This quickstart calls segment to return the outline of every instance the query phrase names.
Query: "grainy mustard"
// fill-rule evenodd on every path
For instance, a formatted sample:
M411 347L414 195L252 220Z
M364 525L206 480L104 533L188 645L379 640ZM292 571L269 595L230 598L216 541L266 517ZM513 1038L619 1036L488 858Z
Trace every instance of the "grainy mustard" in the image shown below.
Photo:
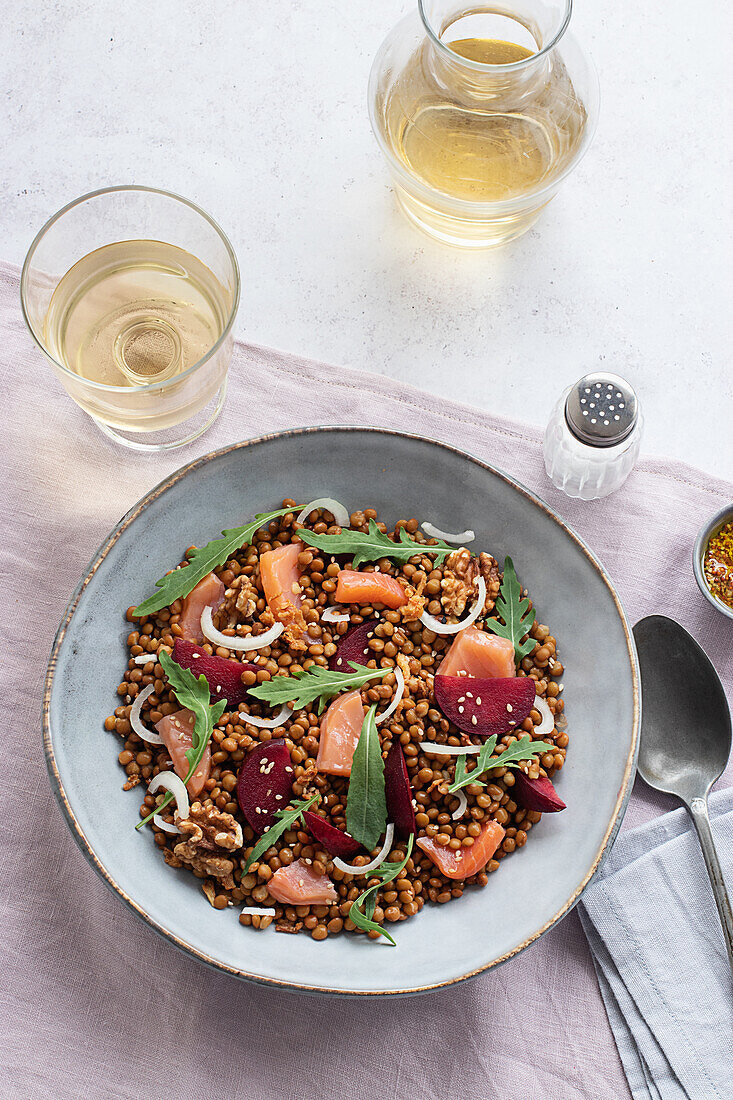
M713 595L729 606L733 608L733 522L728 522L715 534L709 539L704 558L704 572L707 583Z

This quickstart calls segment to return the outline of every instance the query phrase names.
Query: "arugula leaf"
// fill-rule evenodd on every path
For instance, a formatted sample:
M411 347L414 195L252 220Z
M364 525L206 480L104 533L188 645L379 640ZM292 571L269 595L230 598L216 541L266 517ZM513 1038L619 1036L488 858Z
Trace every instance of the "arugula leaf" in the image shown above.
M370 852L376 846L386 827L387 813L383 762L375 719L376 704L369 709L365 717L357 745L353 755L348 791L346 815L347 832Z
M453 786L449 789L450 793L471 782L477 781L469 777L480 774L488 768L491 757L497 742L497 735L493 735L483 743L477 758L477 767L470 773L466 772L467 753L456 757L456 767Z
M470 772L465 772L466 754L457 756L455 776L448 793L452 794L464 787L476 782L486 785L478 777L484 773L499 767L517 767L520 761L526 760L554 749L554 745L541 741L533 741L528 734L514 742L497 757L491 757L497 741L495 734L482 745L481 751L478 755L476 768Z
M410 834L405 857L400 863L384 863L371 874L381 878L381 882L369 888L353 901L349 911L349 917L356 926L366 931L377 931L396 947L396 942L388 931L371 919L376 905L376 893L384 885L398 877L404 869L412 853L414 836ZM364 912L359 908L363 904Z
M529 636L524 642L520 641L529 631L535 619L535 609L529 610L529 598L521 599L521 588L510 556L506 556L504 567L504 574L495 608L496 612L505 620L503 624L494 618L486 618L484 621L487 628L499 636L510 640L514 644L516 660L520 661L534 650L537 642Z
M265 831L255 845L244 866L243 873L247 872L252 864L262 856L284 832L291 828L305 810L309 809L312 805L320 800L320 794L317 793L307 800L291 800L291 804L296 808L291 810L285 809L276 811L275 816L278 820Z
M200 763L212 735L213 730L227 706L227 700L221 700L210 706L210 687L203 674L197 679L189 669L184 669L165 651L160 651L159 660L179 703L194 713L194 724L192 734L192 746L184 752L189 768L184 782L188 782ZM136 830L140 829L173 800L173 794L169 791L160 805L136 825Z
M244 526L223 531L222 536L191 552L190 563L167 574L155 582L159 591L146 599L134 610L135 616L144 616L155 612L188 595L201 580L216 568L223 564L232 554L249 542L260 527L272 520L293 511L293 508L282 508L273 512L256 514L254 520Z
M366 562L373 562L386 558L400 562L406 562L415 555L424 553L437 554L436 562L441 563L447 555L457 548L439 540L436 545L426 545L417 542L410 537L404 528L399 529L399 542L395 542L380 530L375 521L370 519L368 527L368 533L347 529L342 530L341 534L331 535L301 529L298 533L302 541L332 555L347 554L353 558L353 564L355 568Z
M249 689L249 694L273 705L294 702L295 709L300 709L320 698L318 714L322 711L326 700L334 697L344 691L359 688L371 680L383 677L394 671L392 667L377 669L371 669L352 661L347 662L355 671L350 673L338 672L314 664L307 669L289 676L277 676L254 687Z

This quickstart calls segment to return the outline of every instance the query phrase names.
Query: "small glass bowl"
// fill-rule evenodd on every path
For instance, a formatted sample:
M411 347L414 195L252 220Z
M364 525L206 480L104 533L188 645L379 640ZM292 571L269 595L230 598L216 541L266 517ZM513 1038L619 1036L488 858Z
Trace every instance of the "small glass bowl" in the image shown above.
M707 584L704 572L704 559L709 541L726 523L733 522L733 504L726 506L713 516L701 529L696 539L693 554L693 569L696 581L701 591L711 605L718 611L733 621L733 609L714 595Z

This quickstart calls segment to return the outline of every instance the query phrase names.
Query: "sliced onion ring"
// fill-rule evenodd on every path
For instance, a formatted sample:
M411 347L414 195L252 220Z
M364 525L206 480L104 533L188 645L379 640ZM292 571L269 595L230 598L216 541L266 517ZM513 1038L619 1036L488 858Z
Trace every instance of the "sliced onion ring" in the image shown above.
M155 654L144 653L132 658L135 664L143 666L151 662L156 663L158 659L157 655Z
M476 536L474 531L470 529L457 533L445 532L427 521L421 524L422 530L431 538L441 539L446 542L456 543L462 545L474 541Z
M241 908L241 915L258 916L276 916L276 911L274 908L264 907L249 906Z
M138 693L131 707L129 718L130 723L135 733L143 740L151 744L163 744L163 739L156 733L148 729L141 721L141 712L143 704L148 697L155 692L154 684L150 684Z
M174 795L176 803L176 812L179 819L184 820L188 819L190 812L190 804L187 789L182 779L173 772L165 771L154 776L148 787L148 793L153 794L163 787ZM153 818L156 825L168 832L180 832L177 826L172 826L163 820L160 815L156 813Z
M385 839L382 847L379 852L370 862L363 866L358 866L344 862L339 857L334 857L333 862L339 869L346 873L354 875L360 875L369 874L375 870L384 861L392 846L394 835L394 823L389 823L386 828Z
M483 576L479 576L477 584L478 592L476 599L469 615L458 623L452 624L444 624L426 611L420 615L420 620L426 628L440 635L451 635L459 633L474 623L482 613L486 597L486 584Z
M536 695L533 705L533 709L535 709L540 713L542 720L539 726L534 727L533 734L536 736L544 736L552 732L555 727L555 719L546 701L541 696Z
M239 712L239 717L245 724L249 724L259 728L274 729L283 725L294 713L292 709L285 704L281 708L272 718L267 719L248 714L242 711Z
M456 821L463 817L467 808L467 798L465 792L461 789L454 793L454 796L458 798L459 802L459 805L455 811L451 814L452 820Z
M214 627L211 607L207 606L201 614L201 629L204 636L212 643L235 651L245 651L262 648L271 644L281 635L285 628L283 623L277 622L261 635L244 637L228 637Z
M419 743L418 747L424 751L438 754L453 755L480 753L482 746L472 744L465 746L453 746L427 741Z
M350 527L350 514L343 504L333 498L323 497L311 501L302 509L296 518L296 522L303 523L310 512L317 508L326 509L333 515L337 524L342 527Z
M375 719L375 724L379 725L389 718L396 710L404 694L405 688L405 683L404 676L398 665L393 670L396 682L393 697L389 706L380 714Z
M349 613L340 613L338 607L331 605L323 610L321 614L321 622L334 623L348 622L350 619Z

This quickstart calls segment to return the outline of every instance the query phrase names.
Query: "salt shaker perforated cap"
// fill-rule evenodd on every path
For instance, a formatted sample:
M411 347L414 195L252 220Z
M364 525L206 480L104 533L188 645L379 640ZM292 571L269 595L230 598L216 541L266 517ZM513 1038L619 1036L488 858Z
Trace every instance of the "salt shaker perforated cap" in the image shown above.
M568 427L576 438L589 447L609 447L619 444L630 435L636 425L639 413L637 397L634 390L626 380L614 374L599 372L586 375L570 388L565 404L565 417Z

